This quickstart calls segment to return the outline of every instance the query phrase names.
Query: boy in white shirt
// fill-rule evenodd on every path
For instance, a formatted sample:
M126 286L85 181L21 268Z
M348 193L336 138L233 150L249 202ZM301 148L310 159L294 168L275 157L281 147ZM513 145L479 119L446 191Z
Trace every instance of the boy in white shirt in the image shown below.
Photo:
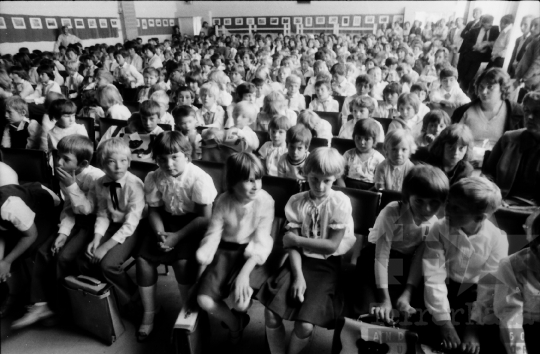
M286 133L291 126L289 120L286 116L277 116L271 120L268 126L270 141L264 143L260 148L257 153L263 162L266 168L266 174L272 176L278 176L278 164L280 157L287 152Z
M382 81L382 72L380 68L378 67L373 67L368 70L368 75L371 77L372 81L372 86L371 95L375 100L379 101L383 100L383 91L386 86L389 83Z
M234 120L235 125L227 130L226 139L236 136L245 142L247 152L252 152L257 150L259 146L259 140L256 133L249 127L256 120L259 109L254 103L247 101L241 101L236 104L233 110L232 116Z
M315 83L315 90L317 97L310 102L309 109L314 111L331 112L339 112L339 104L331 95L331 84L327 81L322 80Z
M174 129L175 122L173 116L168 112L169 106L169 101L170 99L166 92L162 90L158 90L153 93L150 97L150 101L151 100L159 104L160 110L159 115L159 119L158 124L169 124Z
M374 108L375 110L378 106L377 100L370 96L369 96L372 89L372 80L370 76L365 74L361 74L356 78L355 83L356 94L347 97L344 101L341 112L342 125L346 123L351 112L349 108L351 101L358 97L367 97L372 100Z
M299 91L301 82L301 78L297 75L291 74L286 79L286 98L289 109L300 112L306 108L305 97Z
M487 219L501 206L502 200L500 189L493 183L482 177L469 177L460 180L451 186L445 210L445 217L434 224L427 236L423 258L423 270L425 282L425 305L438 328L437 333L432 336L433 344L441 346L445 350L458 348L465 352L477 353L481 348L483 352L492 353L498 352L487 347L500 345L498 339L498 326L489 326L495 324L496 319L493 313L493 293L495 286L493 277L499 266L501 259L508 256L508 242L506 234ZM486 334L486 338L482 338L481 333Z
M430 101L433 103L439 103L446 112L450 115L451 117L455 109L467 103L471 102L470 98L462 91L457 81L458 74L456 68L449 66L442 69L439 76L441 84L439 88L432 90L430 94Z
M201 86L199 93L202 104L202 108L196 112L196 117L198 122L198 126L211 127L215 127L220 129L224 129L225 112L222 107L217 104L217 100L219 96L220 90L216 83L212 82L207 82Z
M84 77L78 73L79 67L79 61L68 61L66 64L66 69L68 76L65 81L65 86L68 88L69 98L75 98L78 96L78 92L82 84Z
M142 74L133 65L128 62L129 58L129 52L125 50L121 50L114 53L118 65L113 72L114 77L117 82L124 87L129 88L135 88L144 85L144 79Z
M356 92L355 86L348 81L346 75L346 70L345 65L341 64L337 64L333 66L331 71L332 75L332 87L333 95L338 96L350 96L355 94Z

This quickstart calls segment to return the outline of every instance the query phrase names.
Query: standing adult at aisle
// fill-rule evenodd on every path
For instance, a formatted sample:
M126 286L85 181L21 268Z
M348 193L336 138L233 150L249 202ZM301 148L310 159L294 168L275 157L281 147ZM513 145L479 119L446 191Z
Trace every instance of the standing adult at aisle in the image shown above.
M519 86L520 82L524 82L526 91L533 91L540 88L540 17L533 19L531 26L531 40L527 47L525 52L516 69L514 87Z
M81 39L74 35L70 33L70 30L68 26L64 26L61 28L62 32L58 37L58 38L54 46L54 52L59 52L59 48L62 46L66 48L68 47L68 45L77 43L81 43Z
M518 37L516 40L512 55L508 67L508 71L509 75L513 78L514 77L516 68L524 54L528 44L533 37L530 31L531 27L531 23L533 19L533 15L527 15L521 20L520 28L522 32L522 36Z
M480 8L475 8L473 11L473 20L467 23L461 34L462 39L463 38L464 40L468 32L474 28L480 28L480 21L482 13L482 9Z
M461 34L465 27L463 23L464 22L463 18L456 18L455 22L456 26L452 28L449 32L446 42L446 47L449 51L449 56L448 60L452 66L457 67L459 56L459 51L463 41Z

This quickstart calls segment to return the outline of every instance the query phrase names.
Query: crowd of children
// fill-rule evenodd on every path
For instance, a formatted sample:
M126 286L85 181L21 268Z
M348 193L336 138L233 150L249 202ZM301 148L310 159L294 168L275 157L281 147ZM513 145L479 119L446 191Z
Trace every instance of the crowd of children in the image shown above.
M360 292L357 309L392 324L396 310L410 317L426 309L436 331L418 329L434 347L470 353L495 349L499 321L502 341L510 354L524 344L532 354L540 341L533 337L539 328L540 217L533 213L526 226L531 247L508 258L508 236L488 219L503 204L499 186L474 173L473 153L475 138L469 125L450 121L455 109L476 99L474 92L463 91L442 40L424 41L413 32L399 35L255 35L175 37L174 41L136 40L113 46L99 45L84 48L78 43L53 53L21 48L17 55L4 55L0 63L1 147L47 151L63 202L61 211L55 193L38 184L18 185L8 166L0 163L0 284L5 285L13 260L34 257L29 311L13 323L13 328L22 328L68 310L59 300L66 294L46 281L80 273L112 283L121 313L142 304L142 317L136 338L143 342L151 335L159 306L156 299L157 265L172 265L183 305L191 299L228 328L230 342L238 344L249 321L248 310L254 297L265 306L266 337L271 353L298 353L307 345L315 326L332 328L343 307L340 273L342 258L356 243L350 199L332 185L365 190L401 192L401 201L391 202L379 214L356 265ZM264 174L298 180L304 191L291 197L284 209L286 224L282 241L288 258L277 272L264 279L254 279L255 269L265 263L273 248L274 199L260 187ZM205 141L212 139L220 143L240 141L240 151L229 156L225 162L226 191L219 196L211 176L191 162L201 159ZM92 117L97 127L106 118L128 121L123 126L113 125L100 136L91 137L75 117ZM342 154L331 146L334 127L324 116L334 112L340 132L334 137L351 140L350 148ZM127 170L134 160L158 164L143 181ZM527 96L528 120L540 121L538 95ZM136 282L120 266L132 255L136 260ZM283 319L296 322L287 346ZM314 139L326 139L326 147L310 148ZM500 68L490 68L499 75L506 75ZM255 292L252 283L263 285Z

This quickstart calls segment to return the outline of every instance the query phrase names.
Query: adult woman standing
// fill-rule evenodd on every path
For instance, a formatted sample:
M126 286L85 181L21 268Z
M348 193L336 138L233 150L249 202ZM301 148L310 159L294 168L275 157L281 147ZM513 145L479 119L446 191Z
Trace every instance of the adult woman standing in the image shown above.
M456 109L452 117L452 123L462 123L469 126L473 133L475 140L475 146L490 150L504 133L509 130L513 130L521 128L523 124L523 112L520 106L516 102L511 102L508 98L510 87L510 79L507 73L499 68L493 68L483 72L477 79L475 85L477 99L474 100L470 103Z

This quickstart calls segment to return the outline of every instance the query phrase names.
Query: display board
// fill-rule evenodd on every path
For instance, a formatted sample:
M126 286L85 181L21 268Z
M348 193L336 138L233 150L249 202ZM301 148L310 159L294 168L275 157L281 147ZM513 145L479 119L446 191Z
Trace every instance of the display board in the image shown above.
M120 25L119 19L107 17L97 18L53 16L15 15L0 14L0 42L5 43L31 42L52 41L56 41L61 32L61 27L65 24L71 26L71 33L82 39L110 38L114 38L118 37L118 29Z
M159 35L170 34L173 32L172 28L176 23L176 18L137 18L137 23L138 35L141 36Z
M290 31L292 33L330 33L336 30L340 32L351 33L372 32L379 24L384 23L388 25L396 21L403 21L404 13L397 13L395 14L368 14L356 15L352 14L344 15L322 15L300 16L267 16L237 17L213 17L212 21L214 25L225 26L230 32L247 32L250 27L258 32L265 33L278 33Z

